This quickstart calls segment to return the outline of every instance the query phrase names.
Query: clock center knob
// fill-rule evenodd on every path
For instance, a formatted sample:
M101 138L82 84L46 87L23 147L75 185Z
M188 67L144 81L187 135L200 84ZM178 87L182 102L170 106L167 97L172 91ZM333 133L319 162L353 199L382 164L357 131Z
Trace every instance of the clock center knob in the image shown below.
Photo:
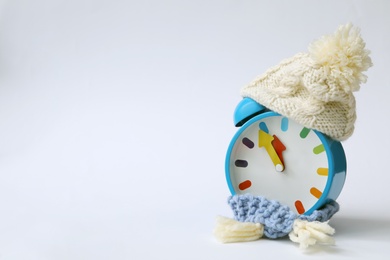
M276 164L275 168L277 172L282 172L284 169L283 165L279 164Z

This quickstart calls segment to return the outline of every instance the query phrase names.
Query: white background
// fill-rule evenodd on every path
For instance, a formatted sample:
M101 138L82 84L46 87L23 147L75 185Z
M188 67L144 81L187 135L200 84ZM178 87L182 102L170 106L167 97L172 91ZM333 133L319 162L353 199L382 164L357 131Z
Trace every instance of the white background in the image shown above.
M241 1L235 0L203 1L59 0L0 0L0 259L235 259L292 259L296 258L341 259L347 258L374 259L387 259L390 252L390 220L389 121L390 1ZM368 82L356 93L358 118L355 133L344 145L348 161L347 181L339 200L341 211L329 222L336 230L336 246L316 247L304 252L286 238L276 241L264 239L250 243L220 244L212 235L216 215L233 216L225 200L229 194L224 175L224 160L226 149L235 131L232 121L233 111L240 99L239 90L255 77L282 60L306 49L310 42L324 34L332 33L338 25L351 22L360 27L375 66L367 72Z

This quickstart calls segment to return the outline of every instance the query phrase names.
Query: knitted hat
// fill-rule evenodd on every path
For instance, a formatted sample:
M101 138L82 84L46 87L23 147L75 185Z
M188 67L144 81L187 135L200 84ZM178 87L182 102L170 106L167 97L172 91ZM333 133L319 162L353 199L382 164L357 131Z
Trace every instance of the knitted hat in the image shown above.
M362 73L373 65L369 56L370 52L365 47L365 43L360 35L360 30L350 24L339 27L333 35L324 36L310 44L308 53L299 53L292 57L283 61L278 65L271 68L242 89L242 97L249 97L268 108L284 116L291 118L306 127L317 130L337 140L345 140L353 134L356 117L355 100L353 92L359 90L361 82L366 83L367 76Z

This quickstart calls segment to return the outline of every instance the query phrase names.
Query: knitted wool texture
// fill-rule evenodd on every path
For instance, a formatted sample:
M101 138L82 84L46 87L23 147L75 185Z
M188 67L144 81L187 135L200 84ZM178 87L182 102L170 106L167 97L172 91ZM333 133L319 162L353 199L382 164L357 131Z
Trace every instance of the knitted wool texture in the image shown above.
M278 65L271 68L242 89L241 93L242 97L250 97L259 103L276 112L292 119L308 128L315 129L337 140L344 140L351 136L354 130L354 123L356 119L354 91L360 90L360 83L366 82L366 77L362 72L367 70L372 64L369 53L365 48L365 43L361 37L358 29L350 24L340 27L333 35L325 36L314 42L309 47L309 53L299 53L292 57L283 61Z
M233 211L234 217L237 221L259 223L264 225L264 235L269 238L277 238L286 236L292 231L294 220L297 219L306 220L311 222L315 221L324 222L330 219L339 209L339 205L334 200L325 205L320 209L315 211L309 215L299 215L290 210L288 206L283 205L276 201L266 199L265 197L259 196L255 196L248 194L244 194L242 195L236 195L228 197L228 203Z

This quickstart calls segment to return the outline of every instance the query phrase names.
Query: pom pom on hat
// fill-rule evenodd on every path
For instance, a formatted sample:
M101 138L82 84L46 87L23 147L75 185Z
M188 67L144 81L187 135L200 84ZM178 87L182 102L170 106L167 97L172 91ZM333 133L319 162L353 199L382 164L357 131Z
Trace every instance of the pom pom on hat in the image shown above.
M365 49L365 44L363 40L359 35L360 31L357 27L353 27L351 23L344 26L340 26L334 35L327 35L312 43L309 47L309 53L316 65L323 66L328 72L330 77L337 79L339 84L344 88L346 92L351 91L356 91L360 88L359 83L366 83L367 77L362 72L367 70L372 64L369 55L369 51Z
M363 74L372 64L368 51L365 47L365 43L361 37L359 29L349 24L339 27L334 34L324 36L310 44L308 53L299 53L292 57L283 61L278 65L271 68L242 89L241 96L251 98L270 109L294 120L308 128L315 129L337 140L345 140L353 134L356 117L356 107L353 92L359 90L360 84L366 82L367 77Z

